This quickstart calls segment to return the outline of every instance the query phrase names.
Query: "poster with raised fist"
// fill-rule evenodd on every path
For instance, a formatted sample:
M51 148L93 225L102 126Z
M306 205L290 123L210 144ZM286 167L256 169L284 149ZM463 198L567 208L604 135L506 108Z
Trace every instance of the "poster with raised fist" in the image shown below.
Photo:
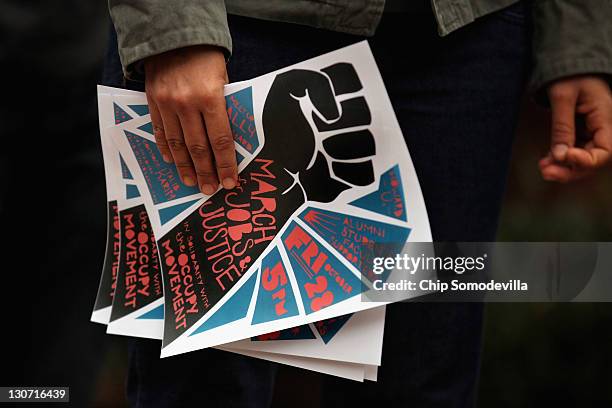
M102 143L106 150L104 157L119 157L116 161L107 163L107 184L117 186L116 217L108 219L109 231L118 231L112 239L118 243L113 256L117 265L113 272L104 269L100 287L109 279L115 282L111 313L107 320L98 322L108 324L106 333L162 340L163 330L163 299L161 295L160 276L158 255L147 212L142 203L142 197L130 169L112 143L106 144L109 139L109 129L148 114L142 93L121 89L100 86L98 90L100 117L106 119L100 129ZM376 368L380 363L382 348L382 335L384 328L384 307L271 333L223 345L224 350L359 381L376 379Z
M226 88L227 109L235 141L240 174L238 186L232 190L220 190L210 197L183 185L170 165L163 161L155 145L150 120L146 115L113 128L113 139L141 191L157 243L164 288L164 327L162 357L276 332L380 306L359 296L371 281L363 266L362 248L365 243L386 243L390 251L398 252L407 240L422 242L432 241L421 190L404 139L367 43L363 42Z

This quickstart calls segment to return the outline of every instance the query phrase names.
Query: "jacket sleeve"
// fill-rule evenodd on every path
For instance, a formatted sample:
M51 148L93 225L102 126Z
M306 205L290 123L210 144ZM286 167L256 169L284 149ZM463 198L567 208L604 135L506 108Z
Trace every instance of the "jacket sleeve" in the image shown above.
M144 58L171 50L187 46L204 44L222 47L226 52L227 57L231 52L232 44L227 22L227 17L224 0L109 0L110 13L117 33L119 53L124 72L127 78L132 78L140 72L140 63Z
M533 0L533 19L534 23L533 44L534 69L531 81L531 88L541 100L546 100L541 98L544 94L544 86L557 79L564 77L581 74L604 74L608 76L612 74L612 0Z

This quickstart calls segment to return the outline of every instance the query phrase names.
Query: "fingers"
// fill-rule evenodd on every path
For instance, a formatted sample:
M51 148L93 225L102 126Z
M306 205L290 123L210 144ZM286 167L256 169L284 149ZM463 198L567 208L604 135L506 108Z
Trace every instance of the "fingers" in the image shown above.
M213 97L204 94L165 98L150 98L155 100L161 118L163 130L159 132L161 144L161 149L165 146L177 168L183 183L189 186L198 185L203 194L212 195L218 188L220 181L227 190L235 187L237 178L237 167L233 136L230 128L225 106L225 101L222 85Z
M220 181L225 189L235 188L237 181L237 166L234 142L228 119L222 83L214 93L196 93L183 95L147 93L156 142L163 157L166 162L174 162L184 184L191 186L198 185L203 194L212 195L218 188Z
M167 162L174 161L184 185L193 186L198 185L204 194L210 195L217 190L220 178L227 189L236 186L237 170L233 139L226 111L223 87L227 81L227 74L224 52L219 47L201 45L176 49L146 58L144 62L145 74L145 85L157 144L162 155Z
M224 188L231 189L236 186L237 178L237 168L236 155L233 137L230 127L226 109L226 103L223 94L223 88L220 87L203 100L204 105L202 109L205 124L209 142L213 152L218 178Z
M581 171L576 171L566 167L560 166L551 166L541 170L541 173L544 180L554 182L563 183L567 183L579 180L589 175L589 173Z
M608 97L590 98L592 100L599 100L599 103L589 103L579 106L579 110L584 113L586 129L591 140L585 144L584 148L574 148L569 150L567 160L574 165L590 170L595 170L603 167L609 164L612 160L612 99L607 92Z
M184 184L191 187L196 185L196 177L195 170L185 143L182 127L175 110L166 105L159 104L160 111L163 123L164 134L175 164L182 180Z
M608 84L599 78L586 76L561 80L550 87L549 94L552 110L552 123L551 150L548 156L541 160L539 164L543 178L550 181L568 182L580 179L592 174L612 161L612 99ZM584 136L578 145L576 144L577 133L576 114L580 114L579 119L584 122Z
M553 145L569 140L568 147L562 156L558 151L552 150L554 158L562 168L549 165L544 167L548 175L554 178L571 181L591 173L609 164L612 160L612 100L608 86L605 82L586 79L571 86L570 84L562 84L552 88L550 93L553 110ZM582 147L574 146L576 127L574 123L568 126L568 122L573 118L576 113L580 114L585 126L585 140L589 141Z
M179 117L183 132L186 146L192 161L200 190L207 195L212 195L218 189L218 181L217 174L214 167L212 151L207 137L202 117L199 111L194 110L183 113L179 113Z
M552 112L551 137L551 152L554 159L560 162L565 161L569 149L575 145L575 116L578 93L576 89L572 87L560 86L553 86L549 93Z
M147 92L147 97L150 113L156 144L159 150L162 155L163 160L168 163L172 163L172 155L168 146L164 132L162 118L156 103L149 95Z
M188 186L196 186L196 175L192 161L186 147L181 124L176 112L175 101L169 93L160 91L147 83L146 86L146 92L156 144L165 162L170 163L174 162L177 168L180 177L183 183Z
M550 155L540 160L539 165L541 174L544 180L553 182L566 183L579 180L590 175L591 171L586 170L577 167L560 164L558 163Z
M568 151L567 157L567 161L574 166L587 170L595 170L604 167L611 159L611 151L596 147L584 148L586 149L573 148Z
M214 93L187 93L147 92L156 143L165 161L169 163L174 162L184 184L188 186L197 186L205 195L212 195L218 188L220 180L225 188L230 189L236 187L237 167L233 136L229 125L222 83Z

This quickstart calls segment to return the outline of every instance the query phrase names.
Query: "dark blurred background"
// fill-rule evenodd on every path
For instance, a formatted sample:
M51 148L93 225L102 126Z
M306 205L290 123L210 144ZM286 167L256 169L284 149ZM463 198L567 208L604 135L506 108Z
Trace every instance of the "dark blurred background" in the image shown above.
M124 338L104 335L105 328L89 322L105 248L105 192L97 123L95 86L99 80L109 24L105 1L32 2L5 0L0 4L0 53L3 93L0 121L2 140L0 155L0 214L2 233L2 294L0 302L2 335L0 385L70 385L72 407L125 407L124 384L127 357ZM489 304L487 310L479 406L610 406L612 399L610 368L612 364L612 307L603 304ZM612 228L612 171L579 184L564 186L543 183L538 174L536 160L547 150L547 113L525 96L498 239L504 241L610 241ZM274 406L316 406L319 376L299 369L282 368ZM298 380L307 387L282 387Z

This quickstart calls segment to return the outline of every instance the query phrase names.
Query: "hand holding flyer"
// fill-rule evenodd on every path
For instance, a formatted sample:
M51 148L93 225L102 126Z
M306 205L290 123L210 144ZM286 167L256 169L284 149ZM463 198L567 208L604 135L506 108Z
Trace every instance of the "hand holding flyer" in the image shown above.
M384 243L399 251L407 240L424 242L432 240L424 204L410 157L367 43L360 43L257 78L226 86L226 98L239 166L238 186L231 190L221 190L211 196L203 196L198 189L184 186L173 167L162 160L154 142L150 120L147 114L117 124L111 131L113 141L132 174L148 213L160 257L164 292L164 324L162 357L273 333L376 307L382 304L361 299L359 294L371 284L371 277L362 267L361 246L365 243ZM125 95L113 96L114 106L146 106L145 96Z

